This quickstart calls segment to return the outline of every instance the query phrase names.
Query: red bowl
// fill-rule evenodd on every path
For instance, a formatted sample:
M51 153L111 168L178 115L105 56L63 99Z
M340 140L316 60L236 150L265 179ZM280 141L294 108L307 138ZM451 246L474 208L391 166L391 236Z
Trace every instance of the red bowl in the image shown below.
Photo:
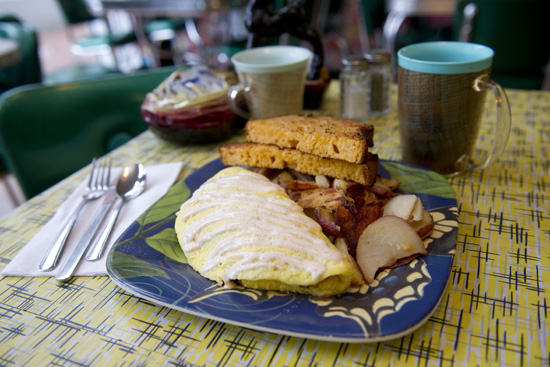
M159 100L163 100L158 90L164 91L168 88L162 84L173 82L172 76L162 82L157 89L147 95L141 106L141 115L143 120L154 134L166 140L181 144L201 144L219 141L226 139L235 133L239 126L240 119L231 110L226 99L226 94L222 91L213 92L210 99L208 95L201 97L199 102L190 101L185 107L178 108L176 104L169 104L160 107ZM221 79L229 86L236 78L235 74L211 72L213 75ZM189 71L186 69L175 73Z

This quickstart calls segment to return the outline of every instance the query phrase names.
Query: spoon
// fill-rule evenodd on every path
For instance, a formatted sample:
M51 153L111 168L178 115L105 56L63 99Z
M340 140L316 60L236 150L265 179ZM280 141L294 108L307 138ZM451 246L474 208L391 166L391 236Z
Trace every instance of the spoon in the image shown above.
M144 168L141 164L135 164L130 166L125 167L116 185L117 200L114 205L112 212L108 218L107 223L101 234L93 245L91 249L86 256L86 260L91 261L95 261L101 258L106 244L122 207L126 201L138 196L145 190L146 176L146 172Z

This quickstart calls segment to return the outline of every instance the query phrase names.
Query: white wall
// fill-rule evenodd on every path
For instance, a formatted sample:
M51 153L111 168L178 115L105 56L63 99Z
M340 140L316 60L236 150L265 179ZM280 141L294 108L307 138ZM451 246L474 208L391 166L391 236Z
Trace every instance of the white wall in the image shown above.
M0 13L10 13L19 17L19 18L33 27L38 31L44 31L56 29L63 27L66 21L56 0L0 0Z

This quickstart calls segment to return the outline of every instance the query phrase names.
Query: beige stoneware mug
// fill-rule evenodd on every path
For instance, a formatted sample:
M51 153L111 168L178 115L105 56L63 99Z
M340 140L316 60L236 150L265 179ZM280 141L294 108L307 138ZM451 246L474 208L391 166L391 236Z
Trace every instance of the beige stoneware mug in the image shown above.
M494 51L483 45L461 42L427 42L406 46L398 51L398 107L402 157L404 161L422 166L446 175L454 175L468 170L485 168L497 160L504 150L510 133L511 115L507 96L500 85L489 79ZM479 146L479 135L485 104L486 90L492 91L496 106L496 118L492 128L491 146L487 153L479 157L475 156L476 147Z
M299 114L303 112L303 104L306 76L309 62L313 56L312 52L306 48L294 46L278 46L271 46L254 48L242 51L234 55L231 59L239 79L239 83L230 87L228 91L228 103L234 112L247 119L256 119L291 114ZM248 112L239 107L238 99L243 92Z

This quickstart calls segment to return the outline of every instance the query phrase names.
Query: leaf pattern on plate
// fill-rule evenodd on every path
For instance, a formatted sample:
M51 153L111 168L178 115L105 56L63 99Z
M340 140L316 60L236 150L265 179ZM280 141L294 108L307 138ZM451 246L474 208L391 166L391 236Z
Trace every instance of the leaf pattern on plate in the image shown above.
M228 288L215 284L210 287L199 293L192 298L188 303L197 303L209 298L213 296L217 296L222 294L233 293L237 293L241 295L245 295L249 297L255 301L262 301L270 298L277 295L284 296L288 295L280 293L264 291L250 288L246 288L238 285L232 288Z
M145 239L147 245L156 250L160 252L169 258L176 261L183 263L188 263L187 259L177 240L177 236L174 228L167 228L156 234L152 236Z
M137 219L137 222L142 226L153 223L159 222L166 219L166 213L174 213L178 211L182 203L186 201L190 196L190 191L184 181L180 181L175 185L158 201L154 204Z
M161 277L166 279L170 279L169 275L164 270L134 256L120 252L114 252L112 255L112 261L117 263L117 271L120 277L124 279L128 279L138 277Z
M417 193L429 194L449 199L455 199L455 194L449 182L442 176L432 171L423 170L400 163L389 161L381 161L380 163L390 174L392 178L397 178L400 182L400 189L408 193L419 194Z

